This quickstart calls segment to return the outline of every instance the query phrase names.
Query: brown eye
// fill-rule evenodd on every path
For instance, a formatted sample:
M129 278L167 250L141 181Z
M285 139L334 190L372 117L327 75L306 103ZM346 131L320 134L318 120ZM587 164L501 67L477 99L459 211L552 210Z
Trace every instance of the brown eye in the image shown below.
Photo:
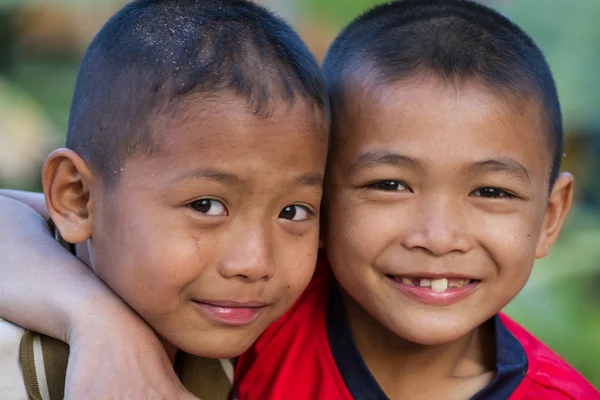
M472 192L472 195L476 197L481 197L497 199L498 198L513 198L517 197L513 195L504 190L498 188L492 187L484 187L476 190Z
M313 212L306 207L301 205L289 205L284 208L279 214L279 218L299 222L304 221L314 216L314 212Z
M409 190L407 186L402 183L398 181L393 181L389 180L391 181L382 181L371 184L368 187L372 189L387 191L404 191Z
M212 216L225 216L229 214L224 204L220 201L212 199L201 199L191 202L189 205L192 209L199 213Z

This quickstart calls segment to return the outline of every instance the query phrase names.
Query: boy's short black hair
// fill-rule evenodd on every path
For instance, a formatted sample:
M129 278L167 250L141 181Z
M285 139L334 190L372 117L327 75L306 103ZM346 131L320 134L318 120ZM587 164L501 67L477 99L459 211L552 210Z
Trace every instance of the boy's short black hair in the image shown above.
M78 153L105 179L111 180L118 175L126 158L139 152L152 153L158 147L150 129L154 116L163 112L172 112L181 99L189 94L213 96L228 92L246 100L251 110L261 117L268 117L273 102L284 100L291 106L298 99L308 102L316 111L329 119L329 103L323 77L317 62L304 43L289 25L262 7L245 0L137 0L128 4L109 20L92 41L83 58L77 79L70 116L66 145Z
M506 98L530 99L534 97L540 104L552 161L550 175L551 186L558 176L562 154L563 131L561 113L555 84L549 67L541 51L527 34L498 12L471 1L463 0L405 0L390 2L374 8L359 17L341 32L330 48L323 64L323 70L332 101L343 104L351 78L357 73L365 71L377 85L390 83L416 76L429 74L451 83L480 82Z

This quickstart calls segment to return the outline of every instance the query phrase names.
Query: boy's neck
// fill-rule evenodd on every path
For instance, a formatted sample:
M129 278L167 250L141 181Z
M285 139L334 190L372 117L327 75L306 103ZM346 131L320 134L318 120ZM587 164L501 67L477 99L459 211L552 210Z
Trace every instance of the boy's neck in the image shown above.
M178 352L178 348L172 344L168 342L162 338L160 338L161 342L162 343L164 347L168 357L172 365L174 365L177 352Z
M455 341L443 345L427 346L408 341L390 331L359 306L351 297L341 290L344 306L352 334L363 359L379 385L390 398L432 398L426 393L429 388L435 389L434 393L439 396L440 388L447 387L446 393L457 393L447 398L470 397L488 384L495 375L495 343L493 326L485 324Z

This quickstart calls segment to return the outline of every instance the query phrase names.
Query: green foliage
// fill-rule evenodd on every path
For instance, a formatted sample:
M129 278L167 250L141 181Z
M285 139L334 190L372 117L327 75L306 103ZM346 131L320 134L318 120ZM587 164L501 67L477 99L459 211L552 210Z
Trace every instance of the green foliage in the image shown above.
M340 29L354 18L374 5L383 3L386 1L376 0L306 0L306 7L310 8L312 14L319 17L332 24L338 29Z
M61 138L66 132L68 117L68 111L70 107L78 65L74 63L55 63L39 61L37 62L18 63L12 70L9 78L16 83L40 103L57 128L57 131L61 133Z
M600 127L600 114L596 111L600 105L600 81L597 77L598 66L600 65L600 47L597 42L600 37L600 3L596 0L578 0L574 1L552 0L517 0L519 1L502 2L498 4L505 14L532 36L544 52L553 71L558 88L566 126L571 127Z
M600 353L600 216L575 208L570 222L562 236L548 257L536 263L529 281L523 290L505 311L565 359L591 381L596 387L600 387L600 370L598 366Z

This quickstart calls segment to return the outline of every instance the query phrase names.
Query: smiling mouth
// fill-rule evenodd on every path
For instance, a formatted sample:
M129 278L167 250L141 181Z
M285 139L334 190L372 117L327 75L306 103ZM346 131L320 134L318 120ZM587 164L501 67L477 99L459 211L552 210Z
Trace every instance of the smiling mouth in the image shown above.
M193 302L198 310L205 316L216 322L228 325L245 325L250 323L257 319L263 312L267 305L266 303L256 302L242 303L227 301L208 301L194 300Z
M426 277L386 275L387 278L399 292L421 303L436 306L447 306L458 302L472 295L480 287L481 280L473 279L469 277L459 276L451 276L445 277L442 275L430 276Z
M468 285L478 282L478 280L466 278L434 278L404 277L400 276L388 275L389 278L404 285L429 289L438 293L442 293L449 289L461 288Z

